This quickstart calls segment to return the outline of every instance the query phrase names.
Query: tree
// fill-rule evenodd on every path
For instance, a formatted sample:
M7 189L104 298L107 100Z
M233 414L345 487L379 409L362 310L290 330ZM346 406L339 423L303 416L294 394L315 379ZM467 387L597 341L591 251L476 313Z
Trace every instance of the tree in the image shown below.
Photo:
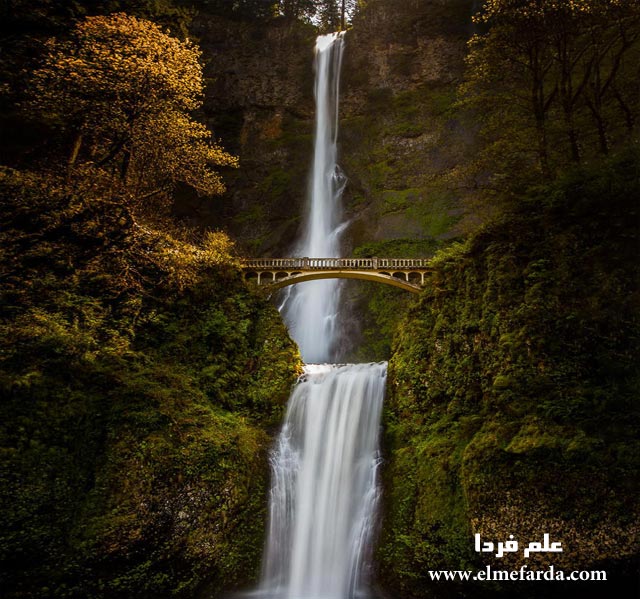
M316 0L318 20L323 30L329 31L346 30L347 23L351 22L359 7L359 3L355 0Z
M197 0L191 3L195 8L204 10L209 13L236 19L251 20L255 20L268 19L274 17L278 11L278 0Z
M474 36L471 42L466 83L463 87L466 98L484 113L485 131L494 151L494 165L506 173L526 165L513 159L518 155L522 158L532 144L526 140L535 140L535 165L548 179L568 161L580 163L589 155L608 152L611 139L619 141L624 137L631 139L640 105L636 82L640 35L640 7L637 3L619 0L487 0L476 20L486 26L486 33Z
M316 13L317 8L315 0L279 0L278 7L279 13L288 19L311 19Z
M279 0L277 8L278 12L286 18L308 20L312 22L323 30L331 32L345 29L356 13L363 4L363 0Z
M328 31L337 31L344 25L344 21L341 17L341 4L340 0L320 0L318 3L318 16L322 29Z
M30 107L47 114L67 133L71 141L68 162L69 173L81 161L109 170L138 197L145 197L164 191L177 182L187 183L204 195L224 192L224 186L213 166L237 166L237 160L212 141L210 132L188 115L202 104L203 79L199 50L189 41L181 41L162 32L156 24L120 13L109 16L88 17L77 25L67 41L50 40L44 64L35 72L32 83Z

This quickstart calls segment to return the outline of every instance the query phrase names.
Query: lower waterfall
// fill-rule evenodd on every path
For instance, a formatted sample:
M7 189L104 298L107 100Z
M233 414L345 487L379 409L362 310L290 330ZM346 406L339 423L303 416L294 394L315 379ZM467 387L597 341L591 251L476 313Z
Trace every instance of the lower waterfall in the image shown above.
M269 523L260 596L286 599L347 599L366 595L369 557L380 490L378 480L380 419L386 379L386 363L350 365L309 365L291 395L284 424L271 457L272 477L269 512Z

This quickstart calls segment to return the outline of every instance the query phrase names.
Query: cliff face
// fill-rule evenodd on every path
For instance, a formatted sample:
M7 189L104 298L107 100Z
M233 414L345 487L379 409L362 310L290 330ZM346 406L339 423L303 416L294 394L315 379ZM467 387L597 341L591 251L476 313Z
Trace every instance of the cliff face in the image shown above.
M225 173L228 191L223 198L201 200L186 197L180 209L197 223L224 228L240 241L243 252L253 255L275 255L287 248L296 233L302 211L312 148L312 126L314 109L312 64L315 33L312 28L296 22L272 21L265 23L231 21L202 14L194 21L193 33L199 38L206 64L207 87L203 117L229 150L241 156L240 170Z
M462 74L465 47L471 20L471 3L466 0L430 1L414 1L401 4L380 0L368 3L348 34L344 74L344 91L342 129L342 161L350 183L347 189L347 202L355 217L352 229L352 242L356 247L367 242L407 239L437 242L450 235L459 210L459 198L446 189L442 178L460 162L468 148L469 138L453 115L451 109Z
M467 138L449 112L460 77L471 12L470 0L420 0L404 3L378 0L368 3L346 36L341 108L341 165L349 180L344 201L352 224L346 235L346 253L367 242L397 239L438 240L449 235L458 211L457 198L444 190L440 180L460 159L465 150ZM209 79L204 112L210 125L228 148L241 156L241 170L227 174L229 192L212 206L192 198L184 202L182 210L200 222L228 227L250 254L285 254L300 225L306 199L308 174L311 160L314 105L312 64L315 33L311 27L279 21L263 23L234 22L200 15L192 31L203 47Z

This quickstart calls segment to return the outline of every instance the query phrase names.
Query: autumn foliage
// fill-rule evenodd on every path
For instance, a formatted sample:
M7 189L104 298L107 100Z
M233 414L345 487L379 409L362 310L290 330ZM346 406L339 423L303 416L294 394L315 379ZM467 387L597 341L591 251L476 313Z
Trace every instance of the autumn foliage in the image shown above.
M168 190L177 182L186 183L202 194L211 195L222 193L225 187L215 167L237 167L237 158L227 153L211 137L210 131L189 115L202 104L203 80L199 49L188 40L182 41L165 33L155 24L123 13L106 16L89 17L77 24L68 40L51 40L48 44L48 53L41 67L33 75L29 108L47 117L63 131L69 141L68 167L71 173L81 161L109 171L136 197L145 198Z

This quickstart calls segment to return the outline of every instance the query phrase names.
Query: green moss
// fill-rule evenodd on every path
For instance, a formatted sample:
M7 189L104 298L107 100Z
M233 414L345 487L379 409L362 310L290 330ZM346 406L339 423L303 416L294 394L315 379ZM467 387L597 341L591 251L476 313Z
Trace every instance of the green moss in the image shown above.
M349 360L358 362L388 359L391 354L391 341L401 318L413 301L412 295L392 287L377 285L363 284L352 286L350 301L357 305L362 325L360 342L356 351L348 357ZM388 257L417 258L430 257L443 243L434 239L396 239L384 241L367 243L353 249L353 256L364 257Z
M371 108L381 107L382 108L386 108L393 97L393 90L390 88L375 88L368 91L367 98Z
M506 389L514 385L514 381L508 376L502 375L498 375L493 382L493 387L496 389Z
M392 212L400 210L405 210L420 199L420 189L415 189L395 190L385 190L382 194L382 208L384 212Z
M422 86L399 93L390 98L385 108L388 112L389 116L386 123L385 130L386 135L410 138L415 137L427 132L434 132L434 119L452 118L456 95L455 88L451 86L432 86Z
M627 540L629 527L636 530L640 516L637 484L640 460L631 453L640 419L637 406L639 320L630 292L639 274L635 251L638 230L627 215L637 214L636 197L640 190L635 158L624 156L591 171L582 171L548 188L532 189L511 212L462 243L451 244L434 256L428 287L398 330L389 369L390 397L385 407L387 464L384 475L388 494L379 557L384 580L406 596L425 597L436 591L428 577L428 569L463 569L485 565L473 549L473 532L500 539L516 533L522 538L551 531L573 547L555 562L556 567L583 568L607 560L622 582L626 563L637 555L637 546Z
M442 246L442 242L432 239L423 239L419 240L411 239L394 239L383 241L366 243L354 249L353 256L360 257L372 257L381 256L395 258L403 257L412 258L424 258L431 257L437 249Z
M261 193L269 197L278 197L284 194L290 185L291 179L291 171L278 169L271 172L269 174L261 183L259 187ZM254 206L254 210L258 210L258 206ZM261 210L265 210L263 206Z
M372 163L367 166L367 177L369 184L373 190L382 191L388 178L393 171L393 169L389 164L387 160Z

